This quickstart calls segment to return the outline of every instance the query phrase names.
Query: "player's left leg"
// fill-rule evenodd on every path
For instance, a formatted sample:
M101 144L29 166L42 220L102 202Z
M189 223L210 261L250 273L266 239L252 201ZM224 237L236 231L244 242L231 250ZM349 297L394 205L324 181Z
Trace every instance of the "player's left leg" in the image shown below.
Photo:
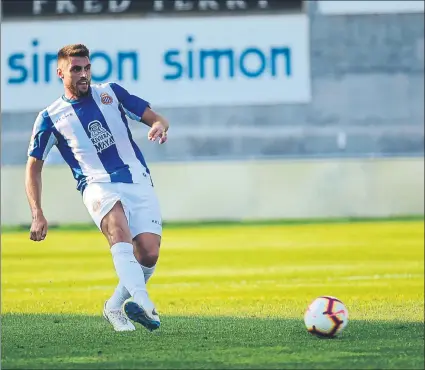
M161 235L149 232L142 232L137 235L133 239L134 253L137 260L141 266L144 273L145 279L146 284L153 274L154 273L159 256L161 240Z

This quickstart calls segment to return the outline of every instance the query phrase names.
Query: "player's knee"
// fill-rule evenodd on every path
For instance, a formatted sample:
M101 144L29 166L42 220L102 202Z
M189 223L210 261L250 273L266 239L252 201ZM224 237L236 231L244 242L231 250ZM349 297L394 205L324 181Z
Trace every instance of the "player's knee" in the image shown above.
M157 263L159 256L159 248L154 248L151 250L149 250L144 253L141 257L141 264L146 267L152 267Z
M152 267L158 262L161 239L158 235L150 233L143 233L138 235L134 238L135 254L136 258L139 262L141 264L146 267Z

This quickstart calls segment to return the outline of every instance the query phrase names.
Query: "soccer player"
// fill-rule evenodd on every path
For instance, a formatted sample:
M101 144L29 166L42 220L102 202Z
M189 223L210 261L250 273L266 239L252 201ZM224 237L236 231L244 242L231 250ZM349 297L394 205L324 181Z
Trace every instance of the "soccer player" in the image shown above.
M55 145L70 168L85 205L94 222L107 239L119 282L113 294L104 304L103 315L112 325L116 331L135 331L132 321L139 323L151 331L160 327L160 319L146 289L146 284L154 272L158 260L162 231L162 220L159 205L148 168L141 151L132 138L126 117L142 122L150 127L148 139L162 144L166 142L169 125L166 119L151 109L148 102L139 97L132 95L120 85L112 82L97 85L91 84L90 52L84 44L74 44L63 47L58 53L57 75L63 82L64 94L39 113L35 121L28 151L25 181L26 192L32 215L30 240L41 241L46 238L48 224L42 210L41 201L42 180L41 175L43 164L51 148Z

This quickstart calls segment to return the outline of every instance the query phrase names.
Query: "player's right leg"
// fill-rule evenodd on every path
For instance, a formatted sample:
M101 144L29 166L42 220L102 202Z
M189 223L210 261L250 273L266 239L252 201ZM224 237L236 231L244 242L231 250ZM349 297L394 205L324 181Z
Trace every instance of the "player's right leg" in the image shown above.
M86 189L83 196L86 205L93 219L108 241L116 272L120 281L125 287L133 298L134 302L139 306L141 311L145 313L144 317L140 317L138 321L149 330L154 330L158 328L160 323L153 318L152 312L154 312L154 306L147 294L145 281L143 271L136 259L133 252L132 236L128 224L127 217L120 199L119 184L105 183L107 184L90 184ZM113 325L116 331L119 325L115 320ZM108 320L112 323L112 315L108 315ZM129 327L134 326L129 321L126 325ZM124 319L122 323L124 326Z
M152 238L156 239L158 235L147 233L142 233L133 238L134 254L143 271L146 285L153 274L155 270L158 257L159 247L159 242L157 243L158 247L149 242ZM128 300L132 297L130 294L121 281L120 281L117 286L112 295L107 302L107 308L114 309L119 308L123 306L124 311L130 309L133 304ZM159 314L155 316L156 321L160 321ZM134 312L133 308L132 312Z
M114 264L118 277L133 298L133 300L125 305L127 316L150 330L154 330L159 328L160 324L156 317L155 307L147 295L144 273L134 255L131 235L126 216L121 202L117 202L108 213L101 221L101 229L110 244Z
M151 277L155 270L159 255L162 231L162 219L158 200L155 193L149 176L145 176L145 180L137 184L122 184L125 189L125 205L129 214L129 227L133 239L134 251L135 256L143 270L146 282ZM128 317L137 321L137 307L133 307L131 302L124 303L124 309ZM158 322L160 321L159 315L156 309L153 309L151 318Z
M134 253L136 258L140 264L145 277L145 282L147 282L152 275L155 269L156 263L158 259L161 237L162 236L149 232L142 232L133 237ZM134 321L138 321L140 315L145 313L141 313L139 308L131 301L127 301L124 305L124 310L128 317ZM149 318L159 323L160 319L157 311L154 307ZM149 225L147 228L145 223L141 222L133 212L137 225L144 230L149 230ZM130 229L134 229L134 225L130 225Z
M122 184L123 204L129 220L129 226L133 241L134 251L135 257L139 263L144 273L145 283L150 279L155 270L158 259L162 232L162 219L158 200L154 191L149 177L145 176L145 181L135 184ZM152 311L142 312L132 301L123 301L131 295L120 281L110 301L116 305L124 303L124 310L129 318L136 322L145 315L149 315L151 319L159 323L160 319L157 310L153 307Z

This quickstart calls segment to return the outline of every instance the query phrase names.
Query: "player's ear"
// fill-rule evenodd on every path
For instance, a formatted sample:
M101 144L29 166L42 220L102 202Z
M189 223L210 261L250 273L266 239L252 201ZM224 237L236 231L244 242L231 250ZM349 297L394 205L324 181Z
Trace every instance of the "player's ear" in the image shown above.
M63 73L61 68L57 68L57 76L61 79L65 78L64 77Z

